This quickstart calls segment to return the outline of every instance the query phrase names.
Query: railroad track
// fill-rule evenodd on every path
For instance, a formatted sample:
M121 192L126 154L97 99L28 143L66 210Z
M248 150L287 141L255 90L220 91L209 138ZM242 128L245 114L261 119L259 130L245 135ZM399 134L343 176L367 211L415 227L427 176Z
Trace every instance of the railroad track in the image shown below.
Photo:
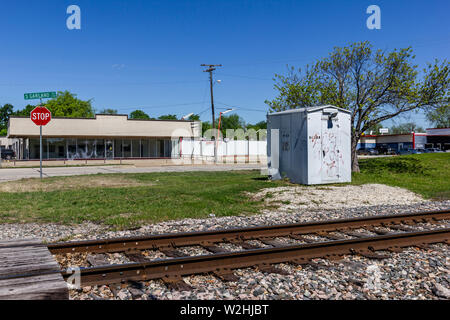
M400 251L405 247L412 246L425 247L429 244L443 242L448 244L450 240L450 229L448 225L442 226L442 220L450 220L450 210L390 215L383 215L352 219L282 225L254 227L213 231L170 234L87 241L47 244L49 251L57 257L88 254L92 257L113 253L125 256L129 262L109 265L105 259L91 259L91 267L80 268L81 286L101 285L161 279L170 284L181 282L183 276L205 273L212 273L223 280L231 280L235 279L232 269L254 267L267 272L282 272L271 265L278 263L308 264L311 259L318 258L337 259L346 254L357 254L376 259L387 258L375 252L379 250ZM195 246L202 248L206 252L196 256L189 256L180 249ZM149 260L145 254L146 250L161 252L167 258L154 260ZM220 244L225 244L237 247L237 251L230 252ZM66 280L71 277L72 271L60 270Z

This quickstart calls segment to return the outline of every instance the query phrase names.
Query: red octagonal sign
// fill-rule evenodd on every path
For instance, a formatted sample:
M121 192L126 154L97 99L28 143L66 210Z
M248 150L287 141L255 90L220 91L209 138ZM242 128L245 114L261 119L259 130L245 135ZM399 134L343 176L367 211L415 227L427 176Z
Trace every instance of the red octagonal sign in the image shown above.
M37 107L31 111L30 115L31 119L36 125L40 126L44 126L48 124L51 120L51 113L47 108L38 106L39 107Z

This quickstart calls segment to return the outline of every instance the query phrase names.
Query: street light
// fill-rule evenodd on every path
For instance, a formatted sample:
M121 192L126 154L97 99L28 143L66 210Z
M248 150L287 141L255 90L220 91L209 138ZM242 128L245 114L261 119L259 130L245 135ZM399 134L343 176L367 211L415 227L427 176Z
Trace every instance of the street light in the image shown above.
M185 120L194 114L195 113L189 113L189 114L182 117L182 118L180 119Z
M219 119L218 130L216 140L216 146L215 159L216 164L217 162L217 154L219 138L221 122L221 116L225 114L234 111L234 109L227 109L226 111L222 112L220 112Z

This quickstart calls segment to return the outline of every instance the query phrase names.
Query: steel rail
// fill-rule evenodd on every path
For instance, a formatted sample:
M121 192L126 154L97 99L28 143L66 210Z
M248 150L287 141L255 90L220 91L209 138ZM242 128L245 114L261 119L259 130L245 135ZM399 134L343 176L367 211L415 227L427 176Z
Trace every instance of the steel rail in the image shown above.
M279 247L247 250L238 252L159 260L142 263L133 263L80 269L81 286L96 285L104 285L129 281L144 281L154 279L179 279L183 276L213 272L223 274L233 269L250 267L276 263L291 262L301 263L314 258L335 258L342 255L368 251L384 250L386 249L397 250L404 247L442 242L449 243L450 235L450 228L429 231L398 233L381 236L375 236L357 239L343 240ZM73 272L62 271L63 279L68 279Z
M76 253L85 252L99 253L110 252L122 252L130 250L159 249L163 248L187 246L202 244L206 245L220 242L236 240L239 241L257 239L268 237L274 237L314 233L380 225L388 226L392 224L401 224L409 221L422 222L427 222L445 219L450 219L450 209L445 210L388 215L371 216L367 217L292 224L261 226L242 228L235 228L220 230L154 235L147 236L129 237L101 240L92 240L72 242L56 243L46 245L52 254Z

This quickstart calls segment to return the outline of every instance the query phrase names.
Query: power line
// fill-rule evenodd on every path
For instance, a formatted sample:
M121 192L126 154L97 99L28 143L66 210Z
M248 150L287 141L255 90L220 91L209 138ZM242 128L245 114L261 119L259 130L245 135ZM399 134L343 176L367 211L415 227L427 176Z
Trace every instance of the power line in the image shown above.
M274 80L272 79L266 78L262 78L250 76L240 75L236 75L220 73L220 76L232 77L243 78L255 80L270 81Z
M212 128L215 129L215 115L214 106L213 87L213 71L217 70L216 69L216 67L222 67L222 65L221 64L217 65L209 64L201 64L202 67L207 67L207 69L202 72L208 72L210 77L210 83L211 99L212 119Z
M172 85L177 84L196 83L200 83L207 82L206 80L194 80L192 81L177 81L155 82L113 82L109 83L105 82L71 82L71 85L127 85L138 86L157 85L163 85L168 84ZM41 82L37 83L0 83L0 86L8 87L21 86L25 86L42 85L44 84L50 86L54 86L50 83L45 84Z
M142 106L128 107L130 106L124 107L115 107L113 106L109 108L124 110L141 109L149 109L166 108L183 106L190 105L203 104L203 102L193 102L191 103L174 104L168 105L162 105L146 106Z
M268 112L268 110L264 110L251 108L247 108L234 105L227 104L217 101L217 103L218 103L225 106L234 108L245 111L259 112L266 113Z

